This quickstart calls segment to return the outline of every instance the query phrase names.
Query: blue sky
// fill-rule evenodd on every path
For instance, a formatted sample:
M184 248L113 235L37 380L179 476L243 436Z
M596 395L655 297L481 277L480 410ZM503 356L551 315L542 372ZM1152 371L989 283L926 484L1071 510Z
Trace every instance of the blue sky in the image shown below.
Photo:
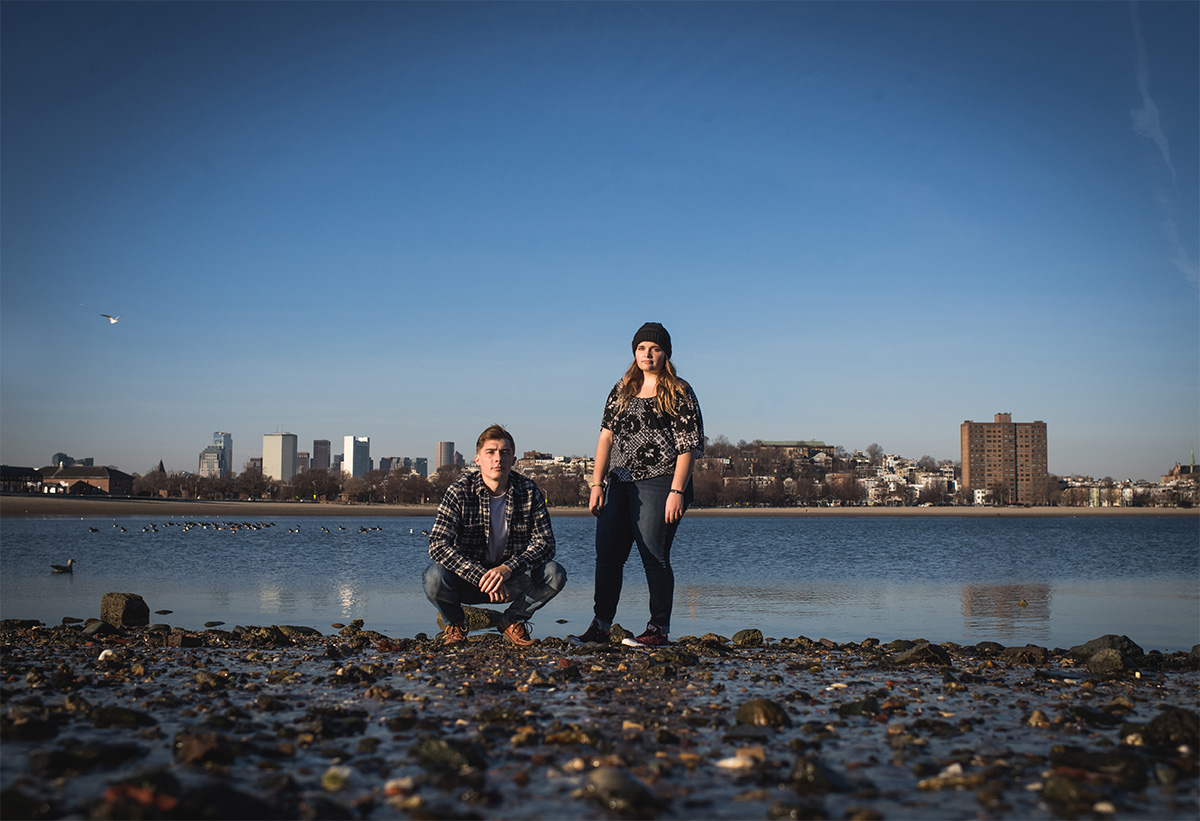
M372 456L433 456L435 440L453 440L470 456L476 433L495 420L511 428L520 450L591 454L606 393L631 361L630 339L642 321L662 321L674 336L674 363L700 396L709 437L822 440L854 450L877 441L888 453L959 459L959 424L1003 413L1048 423L1051 472L1154 479L1200 444L1200 284L1197 277L1200 162L1200 6L1194 3L113 3L4 3L0 7L0 456L6 464L43 466L57 450L142 473L162 459L169 470L192 470L214 430L233 433L236 465L261 452L261 434L287 429L301 441L369 435Z

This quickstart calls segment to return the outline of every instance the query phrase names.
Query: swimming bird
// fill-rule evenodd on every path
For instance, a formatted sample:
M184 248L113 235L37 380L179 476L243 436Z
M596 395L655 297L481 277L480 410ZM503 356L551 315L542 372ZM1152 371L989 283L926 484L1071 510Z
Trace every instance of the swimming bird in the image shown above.
M55 573L73 573L73 566L76 561L72 558L68 560L67 565L51 565L52 571Z
M106 314L101 314L101 316L105 317L109 320L110 324L116 324L121 315L113 316Z

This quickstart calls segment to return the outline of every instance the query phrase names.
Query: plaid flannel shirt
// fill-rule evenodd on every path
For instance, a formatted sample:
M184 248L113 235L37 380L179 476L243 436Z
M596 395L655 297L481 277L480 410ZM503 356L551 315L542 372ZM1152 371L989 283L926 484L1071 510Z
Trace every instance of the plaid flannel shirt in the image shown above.
M490 494L479 471L471 471L448 488L438 508L430 536L429 554L431 559L465 580L477 585L483 575L490 567L485 565L490 533ZM555 556L556 546L545 498L534 481L514 471L509 474L505 512L508 523L508 537L499 564L505 564L515 576L543 564Z

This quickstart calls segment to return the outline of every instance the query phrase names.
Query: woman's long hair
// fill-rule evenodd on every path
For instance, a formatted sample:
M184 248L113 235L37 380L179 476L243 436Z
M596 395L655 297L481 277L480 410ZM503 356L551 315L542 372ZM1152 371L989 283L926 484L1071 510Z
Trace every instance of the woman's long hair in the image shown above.
M679 378L671 361L666 358L662 372L657 376L655 403L656 410L661 416L678 417L678 397L683 394L685 383ZM617 414L623 413L632 398L640 392L644 381L644 374L635 359L623 377L618 393Z

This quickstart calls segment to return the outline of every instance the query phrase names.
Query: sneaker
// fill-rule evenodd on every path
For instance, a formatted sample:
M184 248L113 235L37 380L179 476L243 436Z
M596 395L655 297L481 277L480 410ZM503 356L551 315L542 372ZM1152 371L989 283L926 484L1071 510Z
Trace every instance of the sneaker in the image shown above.
M581 645L591 643L608 644L610 637L610 632L601 629L597 623L593 620L588 629L582 634L578 636L567 636L567 640L572 644Z
M452 623L445 626L443 636L443 645L447 646L462 643L466 641L467 632L465 625Z
M528 647L533 645L534 641L530 638L527 627L525 622L516 621L505 623L501 630L502 635L508 639L512 644L518 647Z
M652 623L648 623L646 631L641 635L634 638L625 638L621 641L625 646L640 647L660 647L670 644L667 632Z

